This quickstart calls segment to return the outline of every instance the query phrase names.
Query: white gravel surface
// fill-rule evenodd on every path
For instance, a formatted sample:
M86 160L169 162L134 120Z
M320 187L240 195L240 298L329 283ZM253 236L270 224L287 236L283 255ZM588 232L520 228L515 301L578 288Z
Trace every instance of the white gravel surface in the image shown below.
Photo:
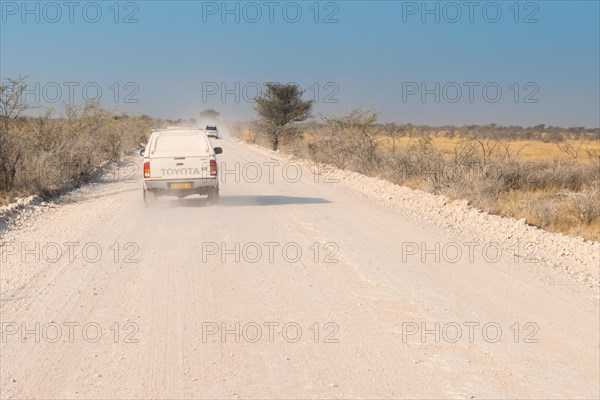
M483 244L489 243L489 257L494 258L493 249L500 245L505 253L512 254L537 272L546 272L550 269L582 283L591 290L585 292L597 298L600 286L600 243L566 235L549 232L527 224L525 219L517 219L493 215L470 206L467 200L450 200L447 196L434 194L397 185L385 180L366 176L356 172L338 169L330 165L318 165L310 161L272 151L259 146L245 143L256 151L283 164L300 164L309 175L319 174L317 180L335 185L339 188L375 202L384 207L393 209L409 217L436 225L454 235L463 242L479 242Z
M1 210L0 305L2 336L0 351L0 398L519 398L596 398L600 395L598 279L599 244L542 231L515 220L486 215L462 203L350 172L323 168L318 176L310 163L230 140L217 140L223 149L221 172L239 170L222 178L220 206L210 208L202 198L162 199L156 209L143 208L140 181L127 181L130 169L122 165L100 180L43 205L39 199L22 200L21 205ZM300 165L301 177L291 180ZM63 328L57 340L56 325Z

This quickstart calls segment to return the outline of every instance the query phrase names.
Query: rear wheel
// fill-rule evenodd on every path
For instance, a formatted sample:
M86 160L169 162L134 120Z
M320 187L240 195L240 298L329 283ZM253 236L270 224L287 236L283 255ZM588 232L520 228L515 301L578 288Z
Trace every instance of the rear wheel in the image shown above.
M209 204L218 204L219 200L219 189L217 188L210 188L208 191L208 200Z

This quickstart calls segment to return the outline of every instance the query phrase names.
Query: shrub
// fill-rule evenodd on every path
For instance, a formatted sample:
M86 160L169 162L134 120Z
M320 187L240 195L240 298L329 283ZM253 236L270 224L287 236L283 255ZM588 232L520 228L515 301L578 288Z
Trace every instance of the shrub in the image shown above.
M38 116L5 115L0 126L0 192L5 199L18 194L51 194L74 182L81 182L90 179L94 170L105 162L119 160L123 154L146 140L152 126L160 122L145 116L131 116L112 110L103 109L98 103L89 103L78 109L70 105L66 106L64 115L56 117L52 109Z

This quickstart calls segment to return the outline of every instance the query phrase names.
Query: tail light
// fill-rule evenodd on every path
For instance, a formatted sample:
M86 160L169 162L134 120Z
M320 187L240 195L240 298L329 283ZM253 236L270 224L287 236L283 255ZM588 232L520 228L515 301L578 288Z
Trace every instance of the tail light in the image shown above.
M217 176L217 165L216 160L210 160L210 175L213 176Z
M144 162L144 178L150 178L151 174L150 173L150 162L146 161L148 162Z

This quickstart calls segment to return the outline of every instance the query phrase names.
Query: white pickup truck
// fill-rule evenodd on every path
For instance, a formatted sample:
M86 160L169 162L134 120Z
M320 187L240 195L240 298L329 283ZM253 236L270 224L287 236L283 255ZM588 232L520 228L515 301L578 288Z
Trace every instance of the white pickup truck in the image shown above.
M154 130L145 148L139 152L144 158L143 169L144 179L143 190L145 207L150 207L158 196L175 196L182 198L195 194L208 195L208 201L213 204L217 203L219 198L218 172L216 155L222 153L222 149L218 146L213 148L204 130L189 128L170 128Z
M217 139L219 138L219 131L216 125L206 125L206 132L209 137L213 137Z

